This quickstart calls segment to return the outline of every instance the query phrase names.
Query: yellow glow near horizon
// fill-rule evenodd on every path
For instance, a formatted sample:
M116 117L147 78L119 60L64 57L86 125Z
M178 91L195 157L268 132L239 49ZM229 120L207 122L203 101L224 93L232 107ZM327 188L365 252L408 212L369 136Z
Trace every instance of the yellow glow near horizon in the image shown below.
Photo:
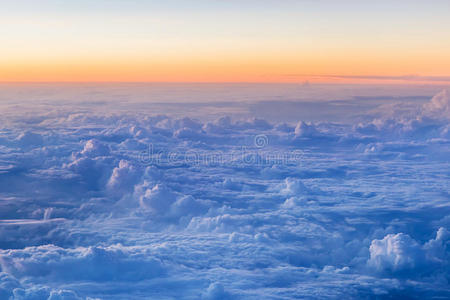
M130 9L123 2L113 1L116 5L108 14L82 0L85 10L81 12L72 7L58 8L55 12L53 6L12 14L0 11L0 81L19 82L66 81L135 81L172 82L299 82L304 81L365 82L380 81L384 75L389 82L391 77L415 74L425 77L450 76L450 20L437 8L421 11L419 6L403 13L403 7L397 7L398 11L387 14L382 10L373 12L374 7L347 0L336 13L323 5L288 1L289 5L280 8L270 1L262 1L273 9L252 11L257 2L250 1L242 9L235 3L223 11L222 4L201 4L189 6L181 0L170 0L183 6L186 11L169 7L143 7L141 11L136 7L121 14L121 9ZM335 78L321 75L336 75Z

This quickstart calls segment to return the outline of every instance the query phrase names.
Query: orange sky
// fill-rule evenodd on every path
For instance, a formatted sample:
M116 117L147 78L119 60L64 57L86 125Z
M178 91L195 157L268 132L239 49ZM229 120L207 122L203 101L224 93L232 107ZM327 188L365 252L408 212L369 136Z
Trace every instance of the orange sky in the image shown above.
M2 63L0 71L1 81L140 81L167 82L302 82L306 81L315 82L355 82L390 81L394 82L405 81L422 81L422 77L447 76L442 69L450 70L450 64L443 64L441 59L437 57L433 60L416 61L410 58L382 57L377 60L372 56L356 58L352 57L331 58L311 57L303 57L300 53L297 57L214 57L194 58L184 57L180 59L172 58L159 58L123 59L118 58L92 59L40 60L19 60ZM415 75L410 78L404 75ZM437 77L434 81L439 82Z
M447 1L437 1L434 7L415 4L415 1L381 2L376 7L349 0L337 4L331 1L316 3L289 1L280 6L276 1L264 0L259 6L252 0L243 5L233 0L225 4L200 1L189 6L180 0L168 1L185 7L169 6L135 6L121 2L102 2L115 4L108 9L82 0L78 6L55 6L54 1L46 0L39 5L17 6L6 4L6 9L0 12L0 81L8 82L51 81L83 81L222 82L381 82L397 83L401 82L434 83L450 82L450 21L444 9L450 8Z

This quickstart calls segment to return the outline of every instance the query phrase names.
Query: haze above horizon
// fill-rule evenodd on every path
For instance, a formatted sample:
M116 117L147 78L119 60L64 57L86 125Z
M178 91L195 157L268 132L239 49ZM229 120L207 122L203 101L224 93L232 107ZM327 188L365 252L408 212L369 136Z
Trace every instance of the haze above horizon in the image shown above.
M21 0L2 4L0 8L0 33L1 39L0 82L276 82L391 83L449 84L450 80L450 31L450 2L437 0L431 4L423 1L379 1L372 3L357 1L275 1L271 0L255 1L185 1L181 0L157 1L86 1L65 1L49 0L39 1Z

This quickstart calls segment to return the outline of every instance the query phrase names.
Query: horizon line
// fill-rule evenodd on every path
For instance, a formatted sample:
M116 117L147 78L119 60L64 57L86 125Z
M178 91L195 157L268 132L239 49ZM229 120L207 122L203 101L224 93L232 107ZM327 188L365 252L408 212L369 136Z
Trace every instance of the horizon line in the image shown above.
M0 81L0 84L112 84L116 83L125 84L278 84L301 85L305 86L312 85L325 85L323 84L332 85L446 85L450 84L450 81L442 80L444 81L434 80L411 80L389 79L378 79L372 78L373 81L366 81L358 80L350 82L346 81L322 81L318 82L306 80L296 82L288 81L136 81L118 80L104 81L100 80L86 81L79 80L67 81L53 81L49 80L39 81ZM356 79L358 76L350 76L346 79L352 78ZM369 78L365 78L363 79L370 80ZM362 76L358 78L362 79Z

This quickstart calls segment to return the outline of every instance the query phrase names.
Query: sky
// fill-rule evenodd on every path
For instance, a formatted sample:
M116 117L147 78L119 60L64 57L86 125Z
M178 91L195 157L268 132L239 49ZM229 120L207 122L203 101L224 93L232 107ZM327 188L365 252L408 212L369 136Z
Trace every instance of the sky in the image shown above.
M39 1L5 1L0 6L0 82L44 82L49 81L116 82L307 82L446 83L450 82L450 1L355 1L299 0L193 1L175 0L159 1L121 0L75 1L45 0Z

